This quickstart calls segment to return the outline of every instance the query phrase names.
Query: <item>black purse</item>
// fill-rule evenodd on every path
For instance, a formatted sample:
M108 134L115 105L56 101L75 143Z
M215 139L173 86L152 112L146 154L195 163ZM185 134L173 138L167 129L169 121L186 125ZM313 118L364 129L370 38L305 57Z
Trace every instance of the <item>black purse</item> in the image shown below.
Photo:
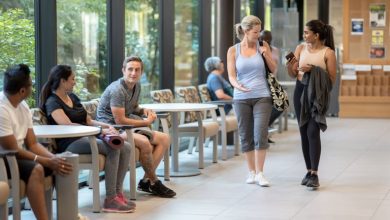
M266 73L266 78L271 94L273 106L276 110L281 111L282 111L286 110L289 106L288 94L287 93L279 83L276 78L270 71L263 55L262 53L262 57L264 62ZM259 41L260 46L262 46L263 41Z

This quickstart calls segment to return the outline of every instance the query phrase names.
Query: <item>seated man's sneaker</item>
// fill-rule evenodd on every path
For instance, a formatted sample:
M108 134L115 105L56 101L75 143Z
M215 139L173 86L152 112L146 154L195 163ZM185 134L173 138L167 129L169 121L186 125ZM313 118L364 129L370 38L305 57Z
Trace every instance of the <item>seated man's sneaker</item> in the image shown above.
M177 194L174 191L163 185L161 181L159 180L158 180L153 183L155 184L150 184L150 187L151 193L157 196L165 198L171 198L175 196Z
M125 213L134 212L135 210L135 208L130 207L125 203L117 196L114 196L116 197L110 199L108 198L105 199L102 211L106 212L115 213Z
M248 184L252 184L256 183L256 176L255 171L250 171L248 174L248 176L246 180L247 185Z
M311 174L311 175L306 185L308 187L316 189L317 188L320 186L319 181L318 175L316 174Z
M145 182L142 178L139 182L137 190L138 189L140 191L151 193L152 193L151 189L150 188L150 181L148 178Z
M259 185L263 187L268 187L270 185L269 181L265 178L262 172L259 172L256 176L256 180L258 184Z
M311 175L311 172L307 172L307 173L303 179L302 178L301 185L307 185L308 182Z

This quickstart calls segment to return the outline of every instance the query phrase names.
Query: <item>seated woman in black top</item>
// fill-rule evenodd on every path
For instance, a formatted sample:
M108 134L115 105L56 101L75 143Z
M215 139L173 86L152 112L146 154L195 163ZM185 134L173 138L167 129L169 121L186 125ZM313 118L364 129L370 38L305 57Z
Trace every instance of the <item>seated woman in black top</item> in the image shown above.
M48 119L49 124L58 125L65 125L78 124L92 126L102 126L102 134L119 134L111 125L100 122L91 119L82 105L79 98L72 92L75 85L75 75L70 66L62 65L57 65L51 69L48 81L42 88L40 100L40 107L45 113ZM102 140L97 139L99 153L106 156L105 171L106 198L104 202L103 211L110 212L133 212L135 209L135 204L125 198L122 192L122 185L129 165L130 151L130 146L126 141L122 148L118 149L112 148ZM81 154L90 154L91 150L88 137L70 138L56 139L58 149L58 153L66 151Z

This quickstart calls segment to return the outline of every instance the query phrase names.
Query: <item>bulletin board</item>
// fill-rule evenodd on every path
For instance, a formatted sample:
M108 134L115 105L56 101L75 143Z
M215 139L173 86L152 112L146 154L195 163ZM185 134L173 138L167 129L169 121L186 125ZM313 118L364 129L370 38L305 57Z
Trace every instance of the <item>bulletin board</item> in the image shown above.
M343 45L344 49L343 56L343 63L364 64L379 65L390 64L390 0L344 0L343 3Z

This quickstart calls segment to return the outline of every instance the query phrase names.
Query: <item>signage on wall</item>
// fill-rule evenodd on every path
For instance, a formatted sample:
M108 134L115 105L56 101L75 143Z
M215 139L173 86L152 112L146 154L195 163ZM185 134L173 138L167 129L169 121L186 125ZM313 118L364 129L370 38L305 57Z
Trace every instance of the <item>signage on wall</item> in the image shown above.
M369 19L370 19L369 23L370 27L377 28L383 27L384 28L386 24L386 5L384 4L379 3L369 4Z
M385 49L386 48L382 47L371 46L370 51L370 58L384 58L385 56Z
M351 35L363 35L363 29L364 19L360 18L352 18L351 21Z
M383 46L384 44L384 30L372 30L371 43L371 45L376 46Z

